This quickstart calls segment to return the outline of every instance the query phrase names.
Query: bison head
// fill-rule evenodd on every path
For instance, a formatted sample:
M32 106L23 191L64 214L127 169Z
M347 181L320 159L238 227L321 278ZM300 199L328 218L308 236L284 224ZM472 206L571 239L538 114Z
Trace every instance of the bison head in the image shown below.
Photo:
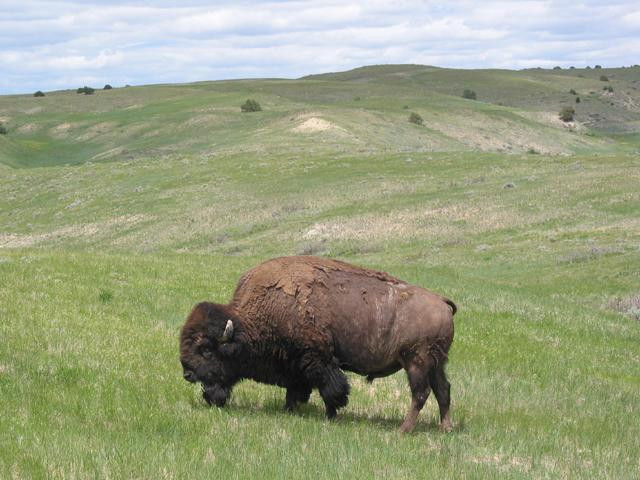
M203 302L197 305L190 314L181 331L180 346L180 359L183 369L183 375L186 380L192 383L201 382L204 389L203 396L208 403L223 406L229 397L232 387L235 382L235 376L229 359L225 357L221 347L227 347L233 342L234 332L233 316L224 305Z

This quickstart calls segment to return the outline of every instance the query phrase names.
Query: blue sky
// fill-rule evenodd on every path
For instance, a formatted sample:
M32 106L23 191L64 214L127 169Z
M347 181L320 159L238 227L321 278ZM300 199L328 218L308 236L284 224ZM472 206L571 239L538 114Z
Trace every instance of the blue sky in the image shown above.
M412 63L461 68L511 68L600 65L620 66L640 63L640 1L458 1L446 2L389 0L347 1L182 1L0 0L0 94L71 88L84 85L101 86L108 82L114 86L251 77L297 77L312 73L343 70L364 65L390 63Z

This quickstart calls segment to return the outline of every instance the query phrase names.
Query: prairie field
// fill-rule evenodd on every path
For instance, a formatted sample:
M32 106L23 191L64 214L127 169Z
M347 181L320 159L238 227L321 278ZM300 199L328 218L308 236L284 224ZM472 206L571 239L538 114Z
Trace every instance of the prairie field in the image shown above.
M640 93L640 68L604 69L616 91L606 96L594 70L461 71L414 66L385 66L290 80L271 79L117 88L90 96L48 91L46 97L0 96L0 120L9 131L0 141L0 478L616 478L640 477ZM413 435L397 432L411 398L404 372L367 384L361 376L348 374L352 389L348 406L329 423L317 392L295 413L284 412L284 390L247 381L237 386L226 408L207 407L198 387L184 382L178 356L178 332L190 308L200 300L227 302L241 274L262 260L290 254L324 255L380 270L446 295L457 303L456 332L447 370L452 386L453 433L439 433L436 400L429 398ZM582 96L574 121L566 125L556 119L559 107L572 101L571 87ZM239 105L248 97L260 101L263 112L240 113ZM459 98L467 86L478 92L478 102ZM423 127L406 121L411 110L425 118Z

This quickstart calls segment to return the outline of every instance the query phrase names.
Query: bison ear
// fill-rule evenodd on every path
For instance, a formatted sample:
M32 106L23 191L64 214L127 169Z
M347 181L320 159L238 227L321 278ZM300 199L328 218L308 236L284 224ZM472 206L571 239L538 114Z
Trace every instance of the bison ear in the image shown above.
M233 323L231 319L228 319L223 333L221 337L218 339L219 343L225 343L231 341L233 336L234 330L234 328Z

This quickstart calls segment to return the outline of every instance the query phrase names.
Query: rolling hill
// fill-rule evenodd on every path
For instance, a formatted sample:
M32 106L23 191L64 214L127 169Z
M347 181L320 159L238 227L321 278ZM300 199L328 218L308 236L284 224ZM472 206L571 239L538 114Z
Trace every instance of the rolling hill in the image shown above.
M537 152L546 154L601 153L636 147L640 125L640 68L548 70L459 70L407 65L363 67L348 72L310 76L295 80L268 79L209 82L181 85L159 85L98 90L92 95L80 95L73 91L48 92L44 98L22 95L0 97L0 120L10 131L0 139L0 162L15 166L38 166L139 158L184 153L203 155L244 153L258 155L289 152L337 152L382 153L456 151ZM256 98L263 107L263 112L242 115L239 106L247 98ZM566 124L557 118L562 106L574 106L577 121ZM406 119L411 110L425 118L424 126L411 125ZM464 88L477 92L477 102L461 98ZM613 94L602 89L612 85ZM607 83L600 80L601 74L608 78Z
M117 88L84 96L71 91L0 97L0 116L8 131L0 142L0 478L513 478L635 478L640 467L640 356L640 176L638 110L640 68L503 71L466 71L392 64L291 80L263 79ZM383 271L446 295L458 303L455 338L447 368L452 387L453 433L438 434L437 405L429 398L414 435L400 436L397 432L410 398L403 372L369 383L350 373L351 401L334 422L326 422L317 392L297 413L285 413L283 390L246 381L238 386L225 409L205 407L199 388L184 382L178 357L178 332L187 312L198 300L227 301L243 271L269 257L292 254L326 255ZM565 126L555 118L562 105L576 105L576 122ZM263 112L241 114L239 106L249 97L260 101ZM408 123L409 111L421 114L425 126ZM460 98L465 87L477 91L477 101Z

